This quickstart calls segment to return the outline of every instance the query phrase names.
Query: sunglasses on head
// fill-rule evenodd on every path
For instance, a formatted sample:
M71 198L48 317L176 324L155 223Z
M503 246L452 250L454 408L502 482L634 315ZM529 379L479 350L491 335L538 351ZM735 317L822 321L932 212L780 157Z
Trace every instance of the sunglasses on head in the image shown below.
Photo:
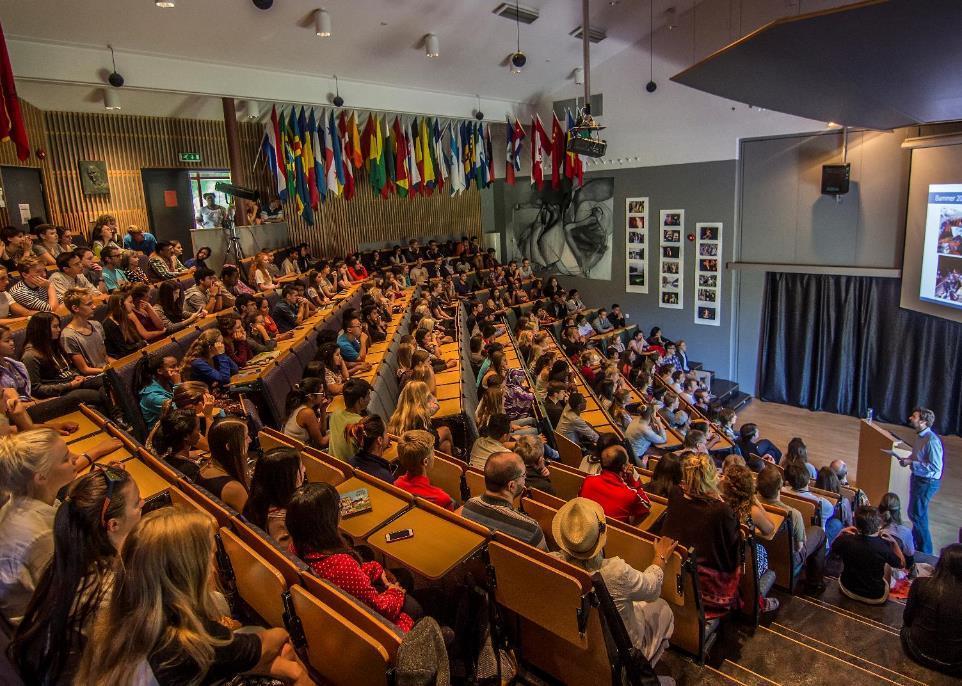
M117 483L125 481L125 468L123 464L119 462L115 462L108 465L94 463L93 468L100 473L104 475L107 487L107 493L102 507L101 516L101 525L106 528L107 524L106 519L106 515Z

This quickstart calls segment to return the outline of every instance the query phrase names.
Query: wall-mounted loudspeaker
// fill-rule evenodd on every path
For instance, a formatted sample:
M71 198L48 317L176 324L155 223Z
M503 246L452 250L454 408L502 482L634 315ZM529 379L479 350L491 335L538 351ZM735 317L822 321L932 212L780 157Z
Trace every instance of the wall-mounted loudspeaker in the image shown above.
M850 164L844 164L822 165L821 194L842 195L849 193L850 181Z

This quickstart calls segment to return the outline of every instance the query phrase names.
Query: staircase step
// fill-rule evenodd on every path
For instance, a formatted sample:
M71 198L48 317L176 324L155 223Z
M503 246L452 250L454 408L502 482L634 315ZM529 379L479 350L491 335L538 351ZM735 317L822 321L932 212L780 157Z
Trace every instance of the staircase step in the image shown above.
M731 394L738 391L738 382L723 379L719 377L713 377L710 390L715 399L715 402L723 404Z
M728 396L723 406L735 411L739 411L738 410L751 402L754 397L739 390Z

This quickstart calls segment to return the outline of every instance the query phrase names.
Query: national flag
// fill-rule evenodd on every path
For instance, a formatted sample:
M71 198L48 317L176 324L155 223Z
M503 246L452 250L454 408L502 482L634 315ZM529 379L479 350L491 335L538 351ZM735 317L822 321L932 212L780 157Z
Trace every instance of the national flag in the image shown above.
M0 97L0 139L4 142L11 140L15 146L18 160L24 161L29 158L30 150L27 132L23 119L11 64L2 27L0 27Z
M325 154L322 144L322 140L324 125L323 111L318 117L312 107L309 123L311 131L311 141L313 157L314 177L319 198L319 204L325 202L327 192L324 159Z
M395 163L393 149L393 144L390 138L390 130L387 123L387 118L385 117L382 130L380 117L378 122L379 126L379 138L381 138L381 159L379 166L383 168L384 172L384 184L381 191L382 197L386 199L395 189L395 183L394 179L395 169Z
M418 151L420 155L419 164L419 170L422 181L421 186L424 193L428 195L432 193L435 186L435 172L431 154L431 137L427 123L427 118L421 118L419 125L418 137L417 141L418 145Z
M443 146L443 141L444 131L440 126L439 120L435 117L433 129L434 154L437 165L436 172L436 179L438 191L443 189L448 176L448 165L446 164Z
M472 180L476 181L476 163L474 149L474 124L470 122L462 122L461 138L462 144L461 148L466 189L470 188L470 184Z
M340 156L337 131L334 122L334 115L332 110L328 117L327 132L327 147L325 161L328 192L335 197L340 196L343 190L343 171Z
M552 158L552 188L557 190L562 187L562 178L565 153L565 138L561 123L555 112L553 115L551 144L552 148L551 154Z
M338 125L338 130L342 151L342 164L344 179L343 193L345 200L350 200L354 197L356 190L356 168L353 162L353 154L349 154L348 150L352 148L350 121L347 118L346 113L342 111L339 118Z
M285 200L294 201L294 197L296 193L296 181L294 169L293 146L292 133L289 126L290 119L282 113L279 122L280 141L284 152L282 156L285 173L284 175L286 188Z
M491 127L490 124L485 128L484 135L485 150L487 166L487 181L490 186L496 180L495 165L491 135Z
M477 169L475 176L479 189L487 188L489 184L489 179L486 147L484 137L484 126L483 122L478 122L475 132L474 148L475 158L475 165Z
M544 181L543 174L543 161L545 156L551 154L550 149L550 142L546 133L539 115L536 115L532 120L531 129L531 184L536 186L538 190L542 190Z
M449 131L450 147L450 156L448 161L450 170L450 187L452 195L459 195L465 188L464 166L461 156L461 135L460 131L462 124L457 126L451 122L448 127Z
M332 140L332 144L334 155L334 161L335 171L339 185L343 188L346 180L343 162L343 149L342 144L337 135L336 123L332 109L329 119L329 129Z
M374 134L374 117L373 113L369 113L367 121L360 135L360 148L362 159L362 164L370 174L370 165L371 145Z
M320 201L320 194L318 189L314 154L313 147L313 138L316 132L316 122L313 109L312 109L309 117L305 117L305 108L302 106L300 117L303 122L304 134L302 149L303 162L307 179L310 202L311 207L315 210L319 209Z
M284 163L284 148L280 133L276 106L272 106L270 121L265 122L265 156L268 161L268 165L274 180L274 187L279 199L283 202L287 199L286 180L286 171Z
M417 134L417 122L415 118L411 123L410 133L406 133L406 138L408 150L407 161L409 180L409 192L413 195L419 193L421 189L421 177L417 162L417 144L416 140Z
M395 183L398 196L406 198L409 192L410 181L410 177L408 173L408 151L407 140L397 115L393 124L393 142L395 150Z
M567 151L567 146L576 134L573 131L575 124L574 118L570 110L566 112L565 159L565 177L572 181L577 179L579 185L583 185L584 163L583 158L576 153Z
M352 111L350 118L344 123L345 116L342 112L342 122L343 158L345 161L350 160L354 169L358 169L363 165L364 161L362 154L360 136L357 124L357 115L356 111Z
M384 167L383 140L379 117L373 114L369 114L368 126L364 127L366 132L370 126L371 136L368 146L368 161L369 181L375 194L380 194L386 183L386 171Z
M304 163L304 151L303 142L305 138L306 118L303 106L299 116L295 119L293 107L291 116L292 120L292 129L294 133L294 144L293 149L295 166L298 210L302 217L309 225L313 225L313 214L307 176Z
M521 171L521 157L523 140L526 136L523 127L516 118L514 124L512 124L509 117L507 121L507 135L508 145L506 159L506 178L507 182L513 185L516 179L516 175Z

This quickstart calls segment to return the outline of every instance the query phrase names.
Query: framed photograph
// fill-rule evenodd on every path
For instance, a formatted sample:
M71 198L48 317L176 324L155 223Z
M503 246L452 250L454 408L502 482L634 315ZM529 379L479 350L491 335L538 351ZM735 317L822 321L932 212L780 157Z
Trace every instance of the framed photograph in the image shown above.
M628 214L632 214L647 215L647 198L628 199L627 210Z
M109 194L109 183L107 171L107 166L105 161L94 161L82 160L78 162L78 170L80 177L82 190L85 195L104 195Z
M682 220L682 212L671 211L663 214L663 226L681 226Z
M723 255L722 248L723 226L720 222L696 223L696 283L697 289L694 307L694 323L702 325L721 326L720 316Z
M635 216L629 215L628 220L628 227L634 229L641 229L645 228L646 220L644 216Z
M658 236L660 240L660 258L659 281L662 291L659 301L659 307L672 309L682 309L684 305L684 283L685 279L684 270L684 221L685 211L681 209L660 210L660 232Z
M648 217L649 197L633 197L626 200L626 292L641 293L648 293L647 264L647 257L645 247L648 242Z

